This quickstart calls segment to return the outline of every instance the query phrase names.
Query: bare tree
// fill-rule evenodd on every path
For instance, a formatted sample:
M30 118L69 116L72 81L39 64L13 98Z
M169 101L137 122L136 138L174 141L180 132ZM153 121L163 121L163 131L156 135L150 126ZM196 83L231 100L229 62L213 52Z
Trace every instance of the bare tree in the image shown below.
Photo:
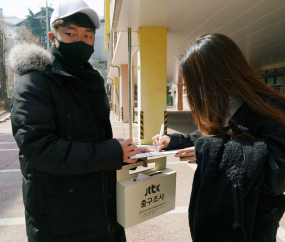
M14 44L29 43L34 43L39 45L39 38L33 35L30 30L22 27L17 29L17 35L15 38L11 38L11 35L6 27L6 23L3 18L0 18L0 95L1 101L5 104L2 103L0 109L5 106L7 110L9 108L8 101L5 99L8 97L10 98L13 93L12 89L15 87L15 74L13 70L9 67L9 63L5 60L8 53L10 48L12 48ZM9 95L7 95L8 93L9 91Z
M107 83L107 66L105 64L101 64L99 60L93 59L90 62L90 64L101 74L102 78L103 76L105 87Z
M7 91L6 93L7 87L7 82L6 71L5 64L6 66L5 59L5 54L7 50L6 45L5 25L3 18L0 17L0 98L7 98Z
M22 27L23 28L19 28L15 31L17 32L17 36L15 40L16 40L16 44L27 43L33 43L39 45L40 45L39 41L39 37L38 37L34 35L33 35L31 31L27 29Z
M101 75L103 77L105 86L106 86L107 82L107 69L103 67L98 66L100 67L96 68L97 70Z

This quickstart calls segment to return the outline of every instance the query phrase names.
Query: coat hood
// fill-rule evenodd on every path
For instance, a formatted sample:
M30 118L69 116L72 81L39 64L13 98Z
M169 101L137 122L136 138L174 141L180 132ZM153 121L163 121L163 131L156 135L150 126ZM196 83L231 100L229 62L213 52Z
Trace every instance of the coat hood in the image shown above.
M32 70L44 71L45 70L47 65L51 64L53 61L53 56L46 50L42 47L39 46L35 44L18 44L20 45L15 45L10 51L8 58L11 67L18 75L22 75L26 72Z

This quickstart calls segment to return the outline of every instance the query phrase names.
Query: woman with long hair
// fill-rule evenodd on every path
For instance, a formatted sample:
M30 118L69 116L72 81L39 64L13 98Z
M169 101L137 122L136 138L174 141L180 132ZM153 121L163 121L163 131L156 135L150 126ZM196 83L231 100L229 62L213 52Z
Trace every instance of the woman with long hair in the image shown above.
M189 160L198 164L194 178L189 210L189 219L191 234L194 242L199 241L275 241L278 226L285 209L285 201L283 193L285 189L285 101L284 95L265 84L253 70L248 63L238 46L227 36L215 33L201 36L192 43L181 57L179 63L179 69L186 87L189 106L198 130L190 134L177 134L165 135L160 140L158 135L153 137L153 143L166 150L175 149L182 149L175 155L182 160ZM208 197L203 197L203 190L207 191ZM224 179L222 184L219 179ZM221 203L224 207L219 207Z

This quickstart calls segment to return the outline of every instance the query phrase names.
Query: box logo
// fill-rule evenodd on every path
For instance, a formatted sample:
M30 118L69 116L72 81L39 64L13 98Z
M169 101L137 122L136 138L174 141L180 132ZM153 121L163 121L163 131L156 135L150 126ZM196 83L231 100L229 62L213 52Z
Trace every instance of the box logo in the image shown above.
M157 193L155 192L160 192L160 187L159 189L160 185L161 184L155 185L152 184L152 185L147 188L146 187L146 192L145 196L147 196L148 194Z

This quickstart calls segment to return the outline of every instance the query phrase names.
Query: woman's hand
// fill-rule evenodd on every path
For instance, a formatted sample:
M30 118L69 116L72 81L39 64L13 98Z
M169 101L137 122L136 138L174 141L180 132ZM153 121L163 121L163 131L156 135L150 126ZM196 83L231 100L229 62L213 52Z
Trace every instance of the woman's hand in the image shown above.
M163 135L159 140L159 136L161 135L158 134L152 138L153 144L156 148L157 150L157 148L160 144L160 150L167 148L170 142L170 137L166 135Z
M196 163L195 147L190 147L188 148L182 149L178 151L175 155L175 157L179 157L180 159L178 160L183 161L188 161L188 163Z

